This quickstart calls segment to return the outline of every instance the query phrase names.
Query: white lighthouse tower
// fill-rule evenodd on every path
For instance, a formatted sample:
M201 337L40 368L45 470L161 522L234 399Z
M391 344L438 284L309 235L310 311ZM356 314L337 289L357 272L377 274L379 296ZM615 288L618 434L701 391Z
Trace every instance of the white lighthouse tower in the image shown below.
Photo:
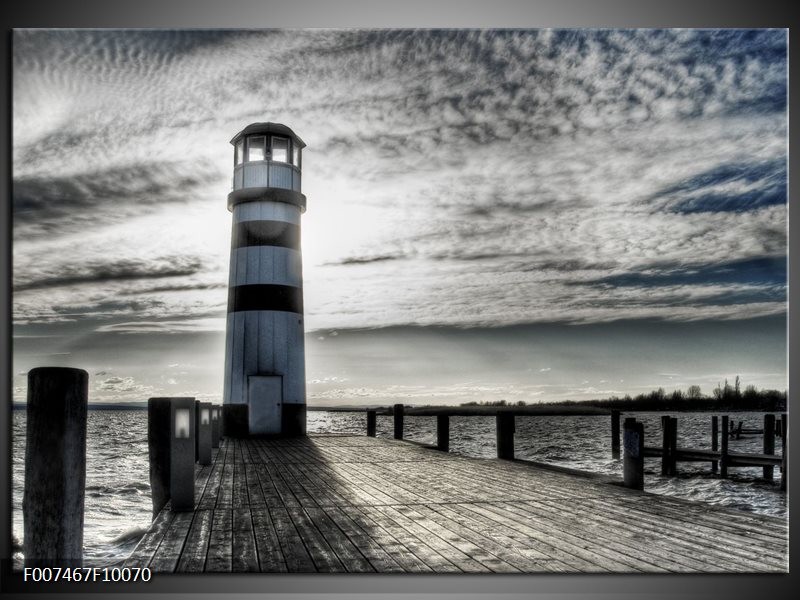
M306 431L306 405L302 274L300 220L306 206L306 198L301 192L301 152L305 144L288 126L267 122L248 125L231 140L234 150L233 190L228 196L228 208L233 215L226 340L224 406L227 433L234 435L303 435Z

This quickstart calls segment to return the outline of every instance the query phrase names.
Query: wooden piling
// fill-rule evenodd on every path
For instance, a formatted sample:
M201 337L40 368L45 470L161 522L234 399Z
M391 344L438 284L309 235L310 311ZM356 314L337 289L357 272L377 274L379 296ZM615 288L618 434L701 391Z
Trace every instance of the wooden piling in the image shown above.
M437 449L447 452L449 451L449 415L445 414L437 414Z
M148 398L148 446L150 483L153 515L154 519L170 498L170 415L171 411L170 398Z
M611 434L612 456L613 459L620 459L620 410L611 410Z
M677 475L677 448L678 426L678 422L677 418L673 417L669 419L669 444L670 448L669 465L669 475L673 476Z
M497 457L501 459L514 460L514 446L515 416L513 413L505 412L498 412L496 417L497 453Z
M711 435L711 446L712 451L716 451L719 449L718 434L719 427L718 426L718 416L712 416ZM718 460L712 460L711 465L712 473L718 473Z
M720 477L727 478L728 458L728 445L730 436L729 429L729 417L725 414L721 419L721 429L722 433L720 443L721 441L720 454Z
M774 455L775 451L775 414L764 414L763 441L763 454L768 455ZM774 466L764 466L762 474L765 480L773 480L774 474Z
M666 415L661 416L662 438L661 472L661 475L670 475L670 416Z
M367 410L367 436L372 437L376 437L376 410Z
M82 369L50 367L33 368L28 375L27 411L23 513L24 531L23 548L26 566L49 566L82 567L82 561L86 460L86 432L88 397L88 373Z
M788 471L788 415L782 412L780 421L781 425L782 463L781 469L782 473L780 486L783 491L787 491Z
M624 423L623 436L623 482L625 487L640 490L644 490L644 426L633 418L626 418Z
M404 404L395 404L393 408L394 434L394 439L402 440L404 431Z

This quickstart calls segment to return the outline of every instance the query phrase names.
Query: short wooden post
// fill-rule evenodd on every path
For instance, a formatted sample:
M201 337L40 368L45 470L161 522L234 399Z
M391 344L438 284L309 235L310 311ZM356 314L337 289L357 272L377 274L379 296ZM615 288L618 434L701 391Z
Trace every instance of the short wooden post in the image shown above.
M449 415L445 414L437 414L437 449L447 452L449 451Z
M367 436L372 437L376 437L376 410L368 410L367 413Z
M173 511L189 511L194 509L194 481L195 421L194 416L195 402L194 398L171 398L170 430L170 494Z
M670 417L667 415L661 416L662 438L661 475L670 475Z
M620 459L620 410L611 410L611 435L612 457L614 459Z
M27 411L23 513L24 532L23 547L26 566L48 566L81 567L82 563L86 460L86 438L88 391L88 372L73 368L39 367L28 372Z
M170 398L148 398L148 442L150 482L153 516L155 518L170 498L170 425L171 409Z
M763 439L763 454L768 455L774 455L775 451L775 414L764 414ZM774 466L764 466L762 475L765 480L773 480L774 474Z
M403 440L404 418L404 404L395 404L393 408L394 432L394 439Z
M194 413L195 419L195 431L198 432L199 430L200 408L201 401L195 399L195 409ZM199 445L200 441L199 439L199 435L195 435L195 461L198 462L199 460Z
M197 433L198 463L201 465L210 465L212 452L213 425L213 419L212 414L215 410L210 403L199 403L199 414L197 418Z
M780 421L781 422L782 442L782 473L780 486L782 491L787 491L788 473L788 419L786 413L782 413Z
M721 429L722 433L720 443L721 441L720 456L720 477L727 478L728 460L728 444L730 435L729 428L729 417L725 414L721 419Z
M716 452L719 448L718 425L718 416L712 416L711 435L711 449ZM718 473L718 460L712 460L711 467L712 473Z
M501 459L514 460L514 443L515 421L515 414L508 412L498 412L496 417L497 453L497 457Z
M677 475L677 446L678 426L678 422L677 418L669 418L669 444L670 448L669 467L669 475L673 476Z
M211 423L211 448L219 448L219 443L222 437L222 425L221 421L222 415L222 411L220 407L214 405L211 415L212 420Z
M640 490L644 490L644 425L631 418L627 418L624 423L623 444L623 482L625 487Z

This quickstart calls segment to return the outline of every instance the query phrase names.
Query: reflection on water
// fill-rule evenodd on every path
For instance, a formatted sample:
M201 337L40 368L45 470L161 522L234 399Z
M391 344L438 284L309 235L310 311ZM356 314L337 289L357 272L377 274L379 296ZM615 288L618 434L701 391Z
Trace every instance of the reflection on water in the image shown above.
M84 553L87 566L111 565L125 559L138 542L151 521L147 437L147 417L145 411L90 411L88 421ZM609 416L517 417L515 444L517 457L606 474L621 475L621 462L610 458L610 421ZM647 459L645 490L652 492L708 502L764 514L786 516L786 494L778 491L780 475L776 469L774 482L762 481L760 468L731 469L731 478L722 480L710 475L708 463L679 463L679 477L660 477L660 459ZM450 451L469 456L491 458L495 456L495 417L450 417ZM13 530L17 541L22 539L22 509L25 437L25 412L15 410L13 428ZM340 413L310 411L308 415L308 432L313 433L347 433L364 436L366 429L365 413ZM679 447L710 448L710 413L679 414ZM436 417L405 416L406 439L435 444ZM635 413L636 418L644 423L647 445L660 445L660 413ZM757 435L730 440L730 451L761 453L762 437ZM761 427L763 415L756 413L731 413L731 421L745 421L745 427ZM391 437L393 429L391 416L377 416L377 436Z

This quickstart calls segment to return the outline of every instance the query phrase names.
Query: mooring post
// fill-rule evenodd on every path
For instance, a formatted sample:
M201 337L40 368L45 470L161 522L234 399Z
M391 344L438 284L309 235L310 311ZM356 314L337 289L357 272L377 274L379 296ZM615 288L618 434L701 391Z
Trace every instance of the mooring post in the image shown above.
M670 475L670 443L671 439L670 434L670 417L666 415L661 417L662 437L661 475Z
M197 435L198 461L199 465L210 465L212 452L213 424L212 412L215 411L211 403L199 403L199 414L197 420Z
M194 459L195 437L194 416L195 402L194 398L171 398L170 437L170 493L173 511L188 511L194 509Z
M447 452L449 451L449 415L445 414L437 414L437 449Z
M711 447L712 451L716 452L719 448L718 437L718 416L712 416L711 435ZM718 460L712 460L711 467L712 473L718 473Z
M376 437L376 410L367 410L367 436L372 437Z
M638 422L633 418L626 418L624 423L623 444L623 482L625 487L640 490L644 490L644 424Z
M768 455L774 455L775 451L775 414L764 414L763 439L763 454ZM763 466L763 478L766 480L773 480L774 474L774 466Z
M222 411L218 406L213 406L211 417L212 418L211 425L211 448L219 448L219 443L222 437L222 425L221 421Z
M675 416L669 419L669 434L670 432L669 441L670 448L669 471L669 475L673 476L677 475L677 447L678 425L678 420Z
M781 438L782 442L782 473L780 486L782 491L787 491L788 473L788 419L786 413L781 413L781 430L782 434Z
M404 412L404 404L395 404L393 408L394 432L394 439L403 440Z
M170 498L170 429L171 407L170 398L148 398L148 443L151 496L153 509L153 518L155 518Z
M514 445L515 417L514 413L506 412L498 412L496 417L497 453L497 457L501 459L514 460Z
M730 434L729 429L729 417L725 414L721 419L721 431L722 433L720 443L721 441L720 454L720 477L727 478L728 458L728 446Z
M611 410L611 434L612 456L613 459L620 459L620 410Z
M86 459L86 435L88 392L88 373L82 369L51 367L33 368L28 374L26 439L23 508L24 535L23 548L26 566L49 566L82 567Z

